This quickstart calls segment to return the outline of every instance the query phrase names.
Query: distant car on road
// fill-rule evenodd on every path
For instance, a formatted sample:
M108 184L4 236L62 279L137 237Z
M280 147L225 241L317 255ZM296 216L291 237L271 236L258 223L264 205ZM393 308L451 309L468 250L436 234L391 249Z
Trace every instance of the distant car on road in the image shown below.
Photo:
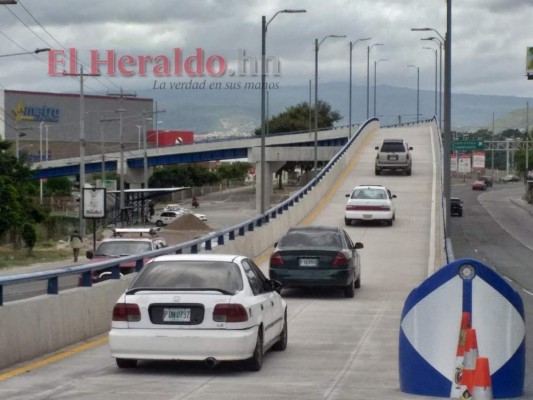
M350 194L347 194L348 200L345 207L345 225L350 226L352 222L365 221L376 221L385 222L388 226L392 226L395 219L395 213L396 209L393 200L397 196L392 194L389 189L381 185L361 185L355 187Z
M506 176L502 178L502 182L506 183L515 182L519 182L520 180L520 178L515 175L509 174L511 175L506 175Z
M480 180L481 180L485 182L487 188L489 188L493 186L493 179L491 177L487 176L481 176L477 179Z
M473 182L472 186L472 190L478 190L483 191L487 189L487 186L485 182L481 180L477 180Z
M304 227L294 227L288 230L277 244L274 253L270 256L269 276L278 281L285 287L338 287L343 289L345 297L354 297L354 289L361 286L361 273L360 258L357 250L364 248L361 242L354 243L344 229L338 227L316 226L306 226Z
M198 213L194 212L191 210L183 207L178 204L168 204L164 209L163 211L174 211L181 212L185 214L189 214L193 215L197 218L202 221L207 221L207 217L203 214Z
M462 217L463 211L463 203L461 199L457 198L451 198L450 201L450 215L456 215L460 217Z
M280 295L281 283L266 278L252 260L243 256L222 254L184 254L157 257L146 264L114 306L109 337L109 346L119 368L135 368L139 360L175 360L202 361L210 368L222 361L244 361L249 370L259 371L263 364L264 354L270 349L281 351L286 350L288 337L287 304Z
M164 238L158 236L159 228L116 228L113 232L113 236L105 239L98 245L95 252L88 250L85 256L93 263L100 262L126 256L139 254L163 248L168 246ZM111 278L111 271L107 269L93 271L91 278L92 283L97 283ZM121 263L119 267L121 276L129 274L135 271L136 264L133 260L129 262ZM79 283L81 287L84 278L80 275ZM149 260L145 258L145 263Z
M408 145L403 139L384 139L381 145L374 148L378 151L375 161L375 175L380 175L383 170L401 171L410 176L412 172L412 160L410 152L413 148Z
M149 218L149 222L155 223L158 227L164 226L169 224L175 221L185 214L184 212L180 211L164 211L156 213Z

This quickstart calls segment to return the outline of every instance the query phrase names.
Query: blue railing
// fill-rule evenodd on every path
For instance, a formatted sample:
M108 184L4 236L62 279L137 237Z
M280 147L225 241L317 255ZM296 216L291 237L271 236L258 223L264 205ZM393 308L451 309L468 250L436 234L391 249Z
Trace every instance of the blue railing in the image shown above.
M144 266L144 260L166 254L197 253L211 250L215 241L217 245L223 245L228 241L234 240L238 236L245 236L247 232L251 232L268 224L271 218L275 218L297 205L300 200L320 182L333 166L352 144L367 125L378 120L373 118L364 123L360 127L340 150L322 169L311 181L286 200L265 212L236 225L200 238L164 248L141 254L118 258L101 262L39 272L0 277L0 307L4 302L4 286L47 280L47 294L54 295L59 294L59 279L65 277L74 275L81 276L80 286L91 287L93 271L99 271L105 269L111 271L111 279L120 279L120 264L133 261L137 264L134 270L138 271Z

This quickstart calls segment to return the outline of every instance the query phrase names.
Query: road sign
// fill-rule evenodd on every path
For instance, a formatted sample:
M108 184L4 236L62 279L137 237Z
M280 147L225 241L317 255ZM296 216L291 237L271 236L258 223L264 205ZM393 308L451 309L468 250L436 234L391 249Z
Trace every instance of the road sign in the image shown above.
M462 141L453 141L452 144L452 149L455 150L483 150L484 148L484 141L482 140L464 140Z

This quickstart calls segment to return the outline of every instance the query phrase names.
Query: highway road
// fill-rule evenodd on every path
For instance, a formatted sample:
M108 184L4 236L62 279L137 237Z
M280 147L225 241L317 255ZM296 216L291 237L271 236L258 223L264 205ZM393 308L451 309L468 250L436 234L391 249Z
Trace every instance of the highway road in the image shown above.
M345 299L341 290L284 290L283 294L288 304L289 342L286 352L271 352L266 355L263 369L259 372L249 372L237 365L221 364L212 370L199 363L160 363L142 362L136 370L119 370L110 355L105 335L33 362L0 372L0 397L13 400L100 399L156 400L179 399L306 399L431 399L400 392L398 377L398 340L400 317L404 301L410 291L427 277L431 247L432 218L431 210L433 174L430 136L428 127L410 127L391 130L384 129L369 138L364 149L354 157L352 166L331 191L330 195L302 224L344 226L345 196L355 184L384 184L397 196L397 219L392 227L371 224L345 227L353 240L363 242L366 247L361 250L362 268L362 285L353 299ZM413 148L413 176L390 175L374 176L375 147L386 137L404 137ZM475 223L467 194L472 195L465 187L465 218L452 220L454 230L459 235L462 224ZM473 247L457 246L456 256L489 253L485 251L474 253ZM267 269L268 252L257 259L263 271ZM472 196L472 209L481 214L482 207L475 204L476 197ZM488 215L485 230L491 224ZM531 314L530 303L525 304Z
M526 332L533 332L533 205L528 206L520 199L525 191L523 183L496 184L484 192L475 191L471 190L470 182L452 186L452 196L461 198L464 202L464 210L463 217L455 217L451 218L452 238L455 258L474 258L493 268L507 280L520 294L524 302L526 317ZM533 398L533 346L530 339L526 344L526 363L525 398Z

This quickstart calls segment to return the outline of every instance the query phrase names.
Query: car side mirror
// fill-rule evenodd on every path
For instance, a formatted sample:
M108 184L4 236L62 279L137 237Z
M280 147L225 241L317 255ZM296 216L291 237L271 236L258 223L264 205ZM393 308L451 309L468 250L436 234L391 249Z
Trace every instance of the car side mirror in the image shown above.
M350 194L346 194L345 197L348 197L346 198L350 197Z
M271 291L274 291L280 294L281 294L282 286L281 282L280 282L276 280L270 280L270 285Z
M409 150L413 150L413 147L409 147Z
M379 150L379 146L377 146L376 145L375 150Z
M398 197L394 194L393 193L392 198L396 198Z
M94 256L94 254L92 250L87 250L86 253L86 258L88 259L92 259Z
M364 248L364 247L363 243L359 242L356 242L354 247L356 248L354 249L360 249Z

